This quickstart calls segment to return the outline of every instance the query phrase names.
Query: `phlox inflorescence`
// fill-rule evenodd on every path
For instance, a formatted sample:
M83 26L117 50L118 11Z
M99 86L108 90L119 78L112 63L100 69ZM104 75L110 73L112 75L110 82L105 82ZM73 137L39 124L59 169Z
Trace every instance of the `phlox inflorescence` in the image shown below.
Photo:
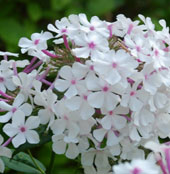
M139 15L140 20L133 21L123 15L118 15L115 22L109 22L100 20L97 16L93 16L89 22L85 14L71 15L67 18L65 17L60 20L56 20L55 25L49 24L48 31L31 34L31 40L24 37L20 39L19 44L22 54L27 54L34 57L29 60L9 60L9 56L18 56L18 54L6 52L0 52L0 56L5 57L0 63L0 113L1 111L0 121L3 125L3 132L10 138L0 148L4 148L11 142L16 149L26 142L30 144L38 144L41 138L39 129L43 127L45 131L51 138L53 151L57 154L65 154L69 159L74 159L80 155L85 174L160 174L158 173L166 174L170 173L169 145L159 144L159 138L170 138L170 92L170 35L169 30L164 20L159 20L162 30L156 32L155 27L150 18ZM48 46L49 44L48 40L53 40L54 46L54 50L49 50ZM2 156L11 156L8 150L2 152ZM4 172L4 166L1 161L0 172ZM146 149L154 151L149 153ZM131 162L121 163L126 160Z

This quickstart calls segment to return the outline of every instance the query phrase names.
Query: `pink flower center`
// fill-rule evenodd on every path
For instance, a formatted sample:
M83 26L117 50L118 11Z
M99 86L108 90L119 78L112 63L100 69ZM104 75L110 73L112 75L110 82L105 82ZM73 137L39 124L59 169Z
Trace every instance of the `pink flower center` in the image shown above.
M96 45L95 46L94 42L90 42L88 45L90 49L94 49Z
M144 76L146 81L148 79L148 75L146 74Z
M155 50L155 56L158 56L159 55L159 51L157 50Z
M133 96L137 93L135 91L131 91L130 94L130 96Z
M140 174L141 173L141 169L140 169L136 167L136 169L135 167L132 171L132 174Z
M127 32L129 35L131 33L133 28L133 24L130 24Z
M117 63L113 62L112 65L113 68L116 68L117 67Z
M140 52L141 48L138 46L136 46L137 53L138 52Z
M109 115L112 115L113 113L113 111L109 111Z
M76 83L76 80L72 80L71 83L73 85L77 84Z
M21 132L25 132L26 130L26 129L23 125L20 129Z
M35 45L38 45L40 40L41 39L36 39L34 42Z
M90 67L90 70L94 71L92 70L94 70L94 66L92 64Z
M2 77L0 77L0 82L4 82L4 78Z
M67 31L67 29L62 29L61 31L62 33L66 33Z
M95 29L94 26L91 26L90 29L92 31L96 30Z
M68 120L68 118L65 114L64 116L64 120Z
M105 92L106 92L110 89L106 86L104 86L102 90Z
M12 109L12 113L15 113L17 109L15 107Z
M83 97L84 100L87 100L87 96L85 94Z

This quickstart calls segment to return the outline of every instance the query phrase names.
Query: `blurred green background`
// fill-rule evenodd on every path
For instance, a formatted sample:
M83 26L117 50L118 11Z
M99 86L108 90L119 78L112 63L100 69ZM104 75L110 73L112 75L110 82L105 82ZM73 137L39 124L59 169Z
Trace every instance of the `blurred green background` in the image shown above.
M54 21L70 14L86 13L90 17L96 15L103 19L110 21L115 20L116 15L122 13L129 17L133 19L136 18L138 13L148 16L152 17L153 21L157 24L157 20L162 18L166 19L169 26L170 24L170 0L0 0L0 50L4 51L7 50L13 52L19 51L17 45L19 38L25 36L30 37L31 33L35 32L45 31L48 23L54 23Z
M47 30L48 23L54 23L56 19L59 19L70 14L86 13L89 18L92 16L96 15L105 20L110 21L115 21L116 15L121 13L133 19L136 19L138 14L142 14L146 16L150 16L155 24L157 28L159 28L158 21L160 19L165 19L170 27L170 0L0 0L0 51L20 52L18 46L17 48L18 41L22 36L29 37L33 33ZM81 174L80 164L79 162L66 159L64 156L58 155L55 159L55 165L52 172L54 174ZM40 148L33 149L33 155L43 163L48 166L50 159L51 145L49 143ZM12 170L7 172L11 174L11 173L16 174Z

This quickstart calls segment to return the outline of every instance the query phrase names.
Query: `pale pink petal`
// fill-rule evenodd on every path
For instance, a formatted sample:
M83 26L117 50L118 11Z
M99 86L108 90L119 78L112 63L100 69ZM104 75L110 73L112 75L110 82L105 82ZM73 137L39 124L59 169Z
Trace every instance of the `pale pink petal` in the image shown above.
M69 99L74 96L78 94L78 93L77 89L75 85L71 85L67 91L66 91L64 95Z
M97 129L93 131L93 135L96 139L97 140L100 142L102 141L104 137L107 132L107 130L100 128L102 129Z
M36 131L32 130L28 130L25 132L25 136L27 140L30 144L38 144L40 140L39 137L38 133Z
M20 145L25 143L26 141L25 135L22 133L20 133L16 135L12 140L12 144L13 144L15 148L19 147Z
M68 148L66 152L66 157L68 157L70 159L74 159L78 156L79 152L79 150L77 146L75 144L71 143L68 145Z
M97 108L101 108L103 106L104 102L104 93L100 92L95 92L93 93L92 93L89 95L87 101L88 99L88 102L92 107Z
M29 129L35 129L39 126L40 122L38 116L30 116L32 117L28 117L28 119L26 121L25 126Z
M82 99L80 97L76 96L74 97L72 97L72 98L65 101L65 103L66 107L72 111L78 110L80 107Z
M89 49L86 47L82 47L80 48L76 48L72 49L73 54L78 57L84 58L88 58L90 53L90 49Z
M8 122L11 118L13 114L12 112L9 112L4 115L1 115L0 118L0 123L4 123Z
M66 149L66 144L63 140L59 140L59 141L54 142L52 146L53 151L57 154L64 154Z
M21 126L25 124L25 116L24 112L23 112L19 110L17 110L14 114L12 118L12 124L17 127L17 126Z
M30 104L26 103L25 103L18 108L19 109L24 112L26 116L29 116L32 112L32 106Z
M15 127L11 124L10 123L6 124L3 128L3 131L10 137L12 137L18 133L18 128Z

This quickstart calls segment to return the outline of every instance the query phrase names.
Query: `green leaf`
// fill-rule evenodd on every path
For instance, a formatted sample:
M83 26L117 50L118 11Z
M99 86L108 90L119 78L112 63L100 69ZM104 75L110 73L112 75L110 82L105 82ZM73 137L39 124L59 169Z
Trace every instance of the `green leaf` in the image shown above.
M59 11L64 9L67 5L71 3L71 0L51 0L51 7L54 11L55 10Z
M23 31L22 27L18 21L16 19L12 18L2 18L1 20L0 18L1 23L0 21L0 38L6 42L12 45L17 45L18 41L21 36L23 36Z
M114 8L115 10L115 7L114 0L106 0L108 1L104 0L90 0L87 5L88 5L88 6L87 10L88 9L90 14L93 15L95 15L100 16L105 14L113 10Z
M36 167L29 155L23 152L20 152L11 159L10 159L6 157L2 157L2 159L4 162L6 167L7 167L16 171L25 172L23 173L37 174L41 174L41 173ZM38 165L39 165L41 169L45 171L46 169L42 163L36 159L34 157L34 159Z
M42 16L42 11L39 5L37 4L39 3L37 3L31 2L33 3L28 3L27 10L29 17L34 21L38 21Z

